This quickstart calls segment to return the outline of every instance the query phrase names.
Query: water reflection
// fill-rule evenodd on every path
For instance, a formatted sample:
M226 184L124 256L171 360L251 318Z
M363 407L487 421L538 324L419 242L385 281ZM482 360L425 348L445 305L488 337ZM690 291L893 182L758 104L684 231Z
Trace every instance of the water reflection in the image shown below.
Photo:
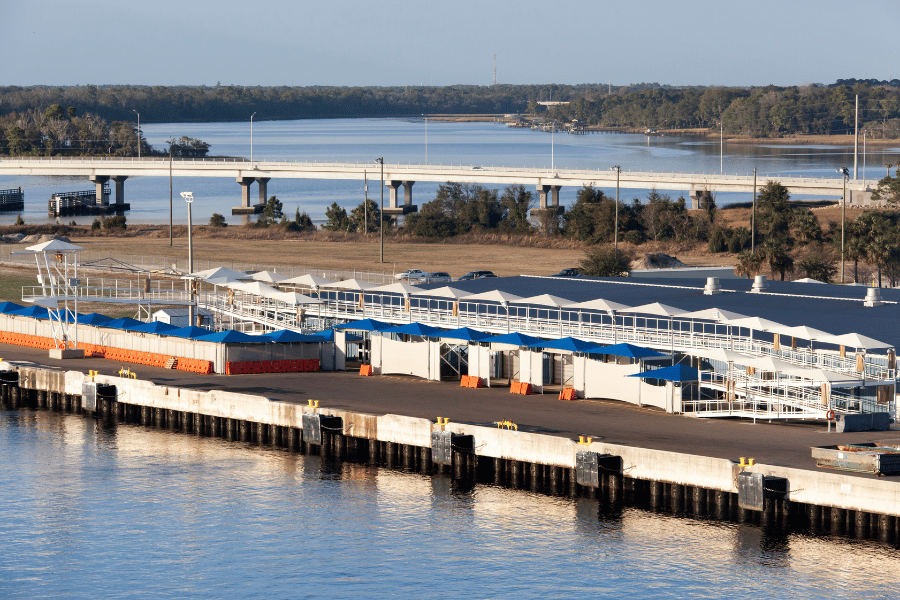
M553 497L486 485L460 487L448 477L393 470L129 425L106 427L79 416L25 411L0 413L0 489L4 490L0 521L4 550L0 563L0 597L147 595L205 597L336 595L519 596L587 594L618 597L687 596L727 597L789 596L869 598L885 596L897 582L898 550L876 543L785 533L777 529L689 518L602 503L595 500Z

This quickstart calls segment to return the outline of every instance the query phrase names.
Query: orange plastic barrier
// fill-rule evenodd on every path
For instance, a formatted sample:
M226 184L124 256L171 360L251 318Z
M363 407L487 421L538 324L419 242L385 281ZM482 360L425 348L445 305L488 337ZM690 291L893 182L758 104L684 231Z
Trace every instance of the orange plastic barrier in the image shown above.
M373 369L372 365L361 365L360 370L360 375L365 376L372 376L373 374Z
M520 382L512 382L510 388L510 392L512 393L524 395L532 395L532 386L530 383Z
M482 378L475 376L469 376L468 383L467 387L472 388L482 388Z
M575 392L574 388L563 388L559 395L559 400L563 400L570 401L576 399Z

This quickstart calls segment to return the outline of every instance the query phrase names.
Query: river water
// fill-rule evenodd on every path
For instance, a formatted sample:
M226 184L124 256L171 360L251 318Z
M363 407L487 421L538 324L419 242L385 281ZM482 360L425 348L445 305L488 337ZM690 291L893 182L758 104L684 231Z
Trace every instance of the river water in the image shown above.
M693 138L614 134L571 135L510 128L498 123L447 123L429 120L427 126L424 120L382 119L327 119L253 122L253 159L276 160L371 163L369 197L381 201L375 158L384 156L386 163L466 165L586 169L606 169L618 163L626 171L706 173L751 174L756 167L761 182L782 176L837 177L836 166L853 167L852 147L725 144L721 150L718 142L700 142ZM285 212L292 218L298 208L309 213L315 222L324 222L326 208L335 202L349 210L364 201L364 181L276 179L269 182L268 192L283 201ZM250 127L248 123L145 124L141 127L148 142L157 149L165 148L168 139L185 135L210 143L210 155L250 157ZM205 224L214 211L224 215L234 224L242 218L230 216L231 208L240 204L240 188L232 178L175 178L174 183L174 222L187 223L187 212L178 192L193 191L195 198L193 214L195 224ZM22 217L29 223L48 222L47 201L54 192L88 190L93 185L81 178L0 177L0 189L24 187L27 205ZM166 223L169 217L169 186L167 178L131 178L125 183L126 201L131 203L128 220L137 223ZM859 161L859 177L876 180L884 175L884 162L896 162L897 148L869 149ZM434 197L438 184L418 182L413 189L414 202L420 205ZM750 201L750 194L719 194L719 204ZM576 189L563 187L560 203L574 203ZM646 197L647 190L623 190L623 200ZM0 225L14 222L17 214L0 214ZM94 217L78 217L75 222L90 223ZM254 185L250 190L255 202L258 189ZM603 190L611 196L615 190Z
M0 540L0 598L153 598L448 597L744 598L775 597L872 599L897 597L900 551L885 544L793 534L774 534L754 526L691 519L627 508L611 514L600 510L596 500L552 497L482 485L460 490L448 479L355 464L130 425L102 426L92 419L43 411L0 411Z

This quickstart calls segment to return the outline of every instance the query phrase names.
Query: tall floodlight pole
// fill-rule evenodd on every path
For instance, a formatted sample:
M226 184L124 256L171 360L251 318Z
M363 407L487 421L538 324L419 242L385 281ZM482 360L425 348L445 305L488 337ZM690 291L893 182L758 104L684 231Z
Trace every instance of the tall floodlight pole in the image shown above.
M170 247L173 247L173 182L172 178L173 158L173 145L170 145L169 177L169 190L170 194L169 203L169 213L170 221L169 225L170 241Z
M614 253L617 258L618 225L619 199L619 189L621 165L615 165L610 169L616 171L616 186L615 209L614 239Z
M841 234L841 283L844 283L845 271L845 232L846 210L846 184L849 178L849 172L846 167L838 168L838 172L842 175L843 181L842 211Z
M554 149L554 145L555 123L555 119L551 121L551 170L555 170Z
M751 253L755 253L755 227L756 207L757 185L757 169L758 168L754 167L754 177L753 192L752 203L751 226Z
M723 164L724 166L723 155L724 157L723 150L723 120L720 120L720 173L724 172Z
M428 122L427 116L423 115L425 126L425 164L428 165L428 130L427 126Z
M380 164L381 172L381 202L380 225L380 262L384 264L384 218L383 214L384 208L384 166L383 157L375 159Z
M368 198L367 194L368 190L367 177L367 172L364 168L364 232L367 236L368 232L368 219L367 221L368 213Z
M863 180L866 181L866 159L867 155L866 146L867 131L865 129L863 132Z
M193 200L193 196L192 192L181 192L181 196L186 200L188 208L188 232L189 254L188 262L189 270L189 274L194 272L193 261L192 234L192 213L191 209ZM189 326L194 326L194 280L191 279L189 313Z
M859 97L857 93L855 100L855 122L854 145L854 166L853 179L858 180L858 160L859 124Z
M133 111L137 116L138 141L138 158L141 158L141 136L140 117L139 113L133 109Z
M253 119L256 113L255 111L250 117L250 159L253 163Z

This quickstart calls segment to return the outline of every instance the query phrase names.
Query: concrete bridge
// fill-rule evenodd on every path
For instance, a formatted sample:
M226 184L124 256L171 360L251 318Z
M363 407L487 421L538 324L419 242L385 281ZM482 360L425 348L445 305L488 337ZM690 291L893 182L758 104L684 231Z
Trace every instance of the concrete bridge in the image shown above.
M178 159L170 162L168 158L108 158L102 157L68 158L29 157L0 160L0 176L84 176L97 185L98 196L111 178L115 183L115 200L118 205L125 203L124 182L129 177L167 177L171 174L180 177L233 177L241 188L241 205L232 209L233 214L250 214L261 211L267 199L267 183L274 178L362 180L365 172L371 180L381 179L381 165L374 163L341 163L248 161L243 159ZM534 186L540 198L539 208L559 208L559 191L563 186L609 188L616 187L616 172L612 170L585 170L447 165L406 165L385 163L384 180L390 191L389 205L384 208L387 214L404 214L418 210L412 201L412 188L416 181L472 183L496 186L522 185ZM620 188L686 191L696 199L704 192L753 192L753 175L666 173L621 171L619 182ZM840 177L825 178L780 178L779 182L792 194L842 198L844 183ZM848 204L868 196L875 181L849 180L846 185ZM250 187L256 181L258 188L258 203L251 204ZM756 183L760 187L766 183L766 178L760 177ZM402 204L398 197L401 186L404 194Z

